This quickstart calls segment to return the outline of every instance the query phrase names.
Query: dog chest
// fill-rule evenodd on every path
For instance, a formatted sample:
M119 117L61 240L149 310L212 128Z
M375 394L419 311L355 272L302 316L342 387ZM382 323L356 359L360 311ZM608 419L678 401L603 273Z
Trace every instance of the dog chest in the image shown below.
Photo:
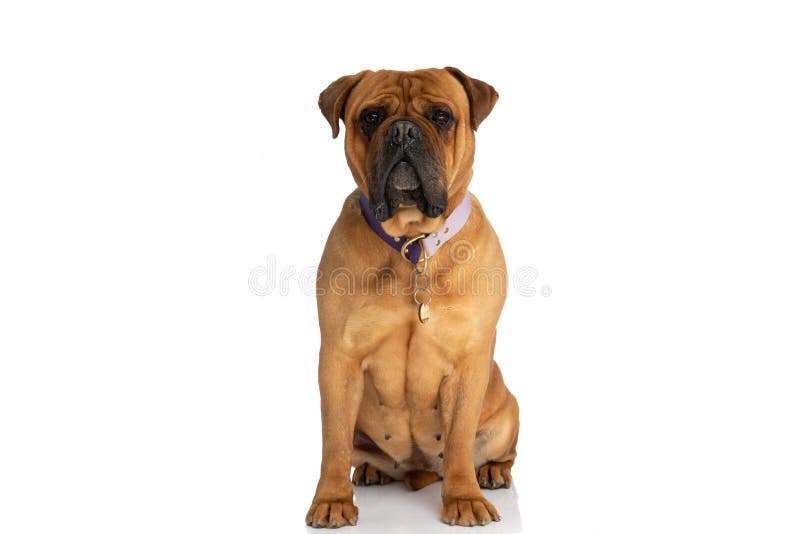
M406 343L374 352L366 361L364 394L358 417L357 428L371 438L379 447L396 461L403 461L421 453L428 459L435 459L443 449L441 413L439 403L439 388L448 368L447 363L433 355L421 353L411 350L397 350L400 346L410 349L414 345Z

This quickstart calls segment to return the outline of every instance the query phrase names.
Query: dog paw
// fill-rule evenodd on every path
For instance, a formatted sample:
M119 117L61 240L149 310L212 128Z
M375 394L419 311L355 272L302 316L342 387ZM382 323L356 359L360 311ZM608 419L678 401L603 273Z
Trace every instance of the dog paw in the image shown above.
M489 489L506 488L510 488L512 480L511 471L512 462L508 461L504 462L489 462L482 466L477 471L477 477L480 487Z
M353 484L357 486L366 486L379 484L384 485L393 481L393 478L367 463L363 463L354 470L352 478Z
M348 501L325 501L323 500L312 504L306 516L306 524L316 528L337 528L348 525L356 525L358 518L358 508Z
M500 516L495 507L486 499L479 495L478 496L466 498L443 498L442 521L450 525L469 526L486 525L494 521L500 521Z

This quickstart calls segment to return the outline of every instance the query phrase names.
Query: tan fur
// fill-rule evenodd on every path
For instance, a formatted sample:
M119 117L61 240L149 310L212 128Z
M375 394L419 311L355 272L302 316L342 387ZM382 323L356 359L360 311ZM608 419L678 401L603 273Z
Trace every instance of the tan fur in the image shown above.
M369 145L354 126L357 113L369 102L382 101L391 107L392 115L418 117L430 100L446 103L459 119L441 150L447 173L448 209L442 217L430 220L415 208L404 209L383 225L391 235L413 235L435 231L466 193L472 174L475 118L469 106L490 110L497 96L489 85L469 78L488 95L476 103L462 80L453 71L430 69L415 72L367 71L335 81L319 102L330 121L342 117L347 128L345 147L348 163L359 188L348 197L330 234L320 264L318 308L321 336L319 363L323 442L321 475L306 523L327 528L355 523L358 511L352 504L351 466L356 467L359 481L403 480L416 489L442 478L443 520L451 524L483 524L500 518L493 506L481 495L479 484L480 468L489 487L506 486L515 456L519 424L517 402L506 386L493 357L497 322L505 299L505 262L499 241L476 197L472 199L472 214L462 230L429 260L428 273L435 293L431 305L431 320L420 325L416 308L408 292L413 268L366 225L357 202L359 191L367 191ZM395 292L381 282L380 273L394 273ZM354 432L366 436L365 445L354 444Z

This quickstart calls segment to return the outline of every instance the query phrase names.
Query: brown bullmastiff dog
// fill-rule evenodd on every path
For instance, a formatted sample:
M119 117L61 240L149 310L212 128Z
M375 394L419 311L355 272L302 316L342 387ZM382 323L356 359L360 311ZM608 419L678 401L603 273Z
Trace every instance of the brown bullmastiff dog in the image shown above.
M305 522L314 527L336 527L357 524L358 509L353 505L353 487L402 480L413 490L442 479L442 521L452 525L482 525L501 519L496 509L482 494L480 488L510 487L519 426L517 401L507 388L493 356L497 323L506 295L506 267L499 241L477 199L468 192L474 156L474 132L491 111L498 97L493 87L450 67L412 71L365 71L338 79L320 94L319 106L337 138L340 118L346 126L345 155L358 189L348 197L327 241L320 265L318 308L321 337L319 361L323 445L320 479Z

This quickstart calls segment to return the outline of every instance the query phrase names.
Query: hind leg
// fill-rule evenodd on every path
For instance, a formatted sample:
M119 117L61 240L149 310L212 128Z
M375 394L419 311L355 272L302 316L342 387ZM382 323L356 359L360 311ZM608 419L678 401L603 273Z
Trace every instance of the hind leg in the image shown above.
M367 463L363 463L356 467L353 473L352 480L353 484L357 486L384 485L394 480L391 476L381 471L373 465Z
M476 476L480 487L488 489L510 488L512 481L511 471L516 455L516 446L518 431L518 424L510 436L498 436L483 443L480 434L475 445L482 444L482 447L476 447L478 453L475 458ZM509 446L508 438L512 439Z
M398 463L383 451L365 434L357 429L354 434L354 446L351 458L351 464L355 469L352 476L353 485L360 486L383 485L396 480L402 480L405 473L400 467Z
M506 390L498 396L493 413L487 419L481 422L475 443L475 455L474 459L477 479L480 486L487 489L510 488L512 481L511 471L516 455L516 448L519 430L519 408L514 396ZM495 370L499 376L499 369Z
M489 462L480 467L477 471L477 476L478 482L481 487L486 489L509 488L512 482L511 469L514 461L507 461L503 462Z

